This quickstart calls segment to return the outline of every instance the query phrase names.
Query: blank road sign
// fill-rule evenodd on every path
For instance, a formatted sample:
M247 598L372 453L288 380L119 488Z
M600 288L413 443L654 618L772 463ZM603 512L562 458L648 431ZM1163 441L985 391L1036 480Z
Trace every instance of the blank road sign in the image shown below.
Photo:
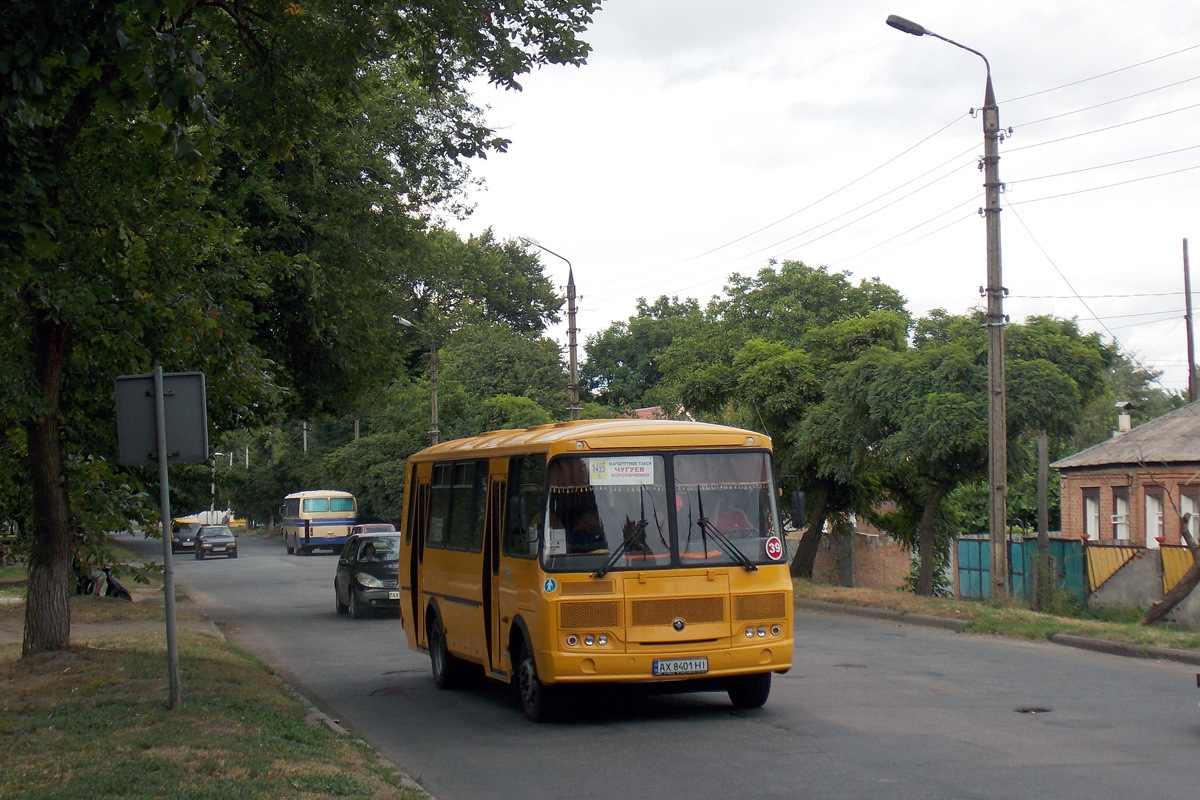
M163 373L163 393L168 463L202 463L209 458L207 428L205 382L203 372ZM149 465L158 463L156 417L153 374L118 376L115 382L119 452L119 463L126 465Z

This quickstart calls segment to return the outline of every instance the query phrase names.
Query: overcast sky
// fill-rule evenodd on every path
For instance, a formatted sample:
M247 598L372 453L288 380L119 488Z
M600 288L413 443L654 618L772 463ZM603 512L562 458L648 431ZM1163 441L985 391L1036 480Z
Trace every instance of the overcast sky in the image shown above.
M970 111L982 105L986 70L981 58L937 39L907 35L884 24L892 12L983 53L991 63L1002 127L1014 129L1001 145L1004 310L1015 322L1037 313L1077 319L1085 331L1100 331L1148 367L1161 370L1165 389L1186 389L1183 240L1191 236L1193 263L1200 265L1200 6L1195 0L1008 0L992 3L940 0L607 0L586 37L594 50L584 68L547 68L525 78L522 92L477 91L490 123L512 143L508 151L475 166L485 185L471 195L475 214L452 225L465 235L491 228L501 239L528 235L572 262L579 296L581 340L634 313L638 297L692 296L704 303L721 293L730 274L753 275L772 260L795 260L895 286L918 317L937 307L959 314L983 305L979 290L986 280L982 176L982 119ZM566 264L544 253L541 260L557 284L566 283ZM565 326L551 333L565 344Z

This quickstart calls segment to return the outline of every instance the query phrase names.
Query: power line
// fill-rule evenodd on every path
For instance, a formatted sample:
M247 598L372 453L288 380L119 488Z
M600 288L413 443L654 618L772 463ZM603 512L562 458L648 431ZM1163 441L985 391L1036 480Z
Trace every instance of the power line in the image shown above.
M1150 94L1197 80L1200 80L1200 75L1189 78L1123 97L1107 101L1090 106L1015 125L1018 128L1024 128L1092 110Z
M1006 153L1010 154L1021 151L1031 149L1113 130L1130 125L1152 120L1200 107L1200 103L1198 103L1145 117L1087 131L1058 138L1007 149Z
M1011 206L1027 204L1066 197L1123 186L1154 179L1200 169L1200 164L1179 169L1105 185L1026 200L1021 200L1007 203Z
M1004 101L1000 104L1012 103L1060 90L1105 77L1152 63L1197 49L1200 45L1194 45L1189 47L1140 62L1103 73L1071 82L1055 87L1034 92Z
M837 195L906 155L951 127L968 116L963 114L918 142L848 183L801 208L757 229L709 250L687 258L668 266L678 266L714 253L773 227ZM895 191L907 184L902 184L891 191ZM922 175L911 180L918 180Z
M1133 158L1101 165L1096 165L1073 170L1030 178L1020 178L1009 183L1025 183L1052 178L1062 177L1070 175L1118 166L1180 153L1200 148L1200 144L1187 147L1180 148L1155 154Z

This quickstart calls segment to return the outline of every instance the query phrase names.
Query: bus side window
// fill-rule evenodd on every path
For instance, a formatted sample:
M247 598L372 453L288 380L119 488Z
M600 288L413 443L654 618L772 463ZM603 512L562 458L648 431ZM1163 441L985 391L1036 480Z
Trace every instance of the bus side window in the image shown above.
M543 527L542 522L545 506L545 456L539 455L512 457L509 466L508 495L504 530L503 549L504 555L529 558L536 556L539 536Z

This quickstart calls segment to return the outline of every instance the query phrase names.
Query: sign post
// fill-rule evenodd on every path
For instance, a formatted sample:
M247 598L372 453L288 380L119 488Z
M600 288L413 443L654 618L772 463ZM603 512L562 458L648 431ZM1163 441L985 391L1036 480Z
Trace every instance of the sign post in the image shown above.
M204 375L200 373L174 373L165 375L157 364L152 375L118 376L115 388L120 463L126 465L158 465L160 512L163 549L164 601L169 678L170 708L177 709L180 704L180 694L171 537L168 463L202 463L208 459L208 445Z

